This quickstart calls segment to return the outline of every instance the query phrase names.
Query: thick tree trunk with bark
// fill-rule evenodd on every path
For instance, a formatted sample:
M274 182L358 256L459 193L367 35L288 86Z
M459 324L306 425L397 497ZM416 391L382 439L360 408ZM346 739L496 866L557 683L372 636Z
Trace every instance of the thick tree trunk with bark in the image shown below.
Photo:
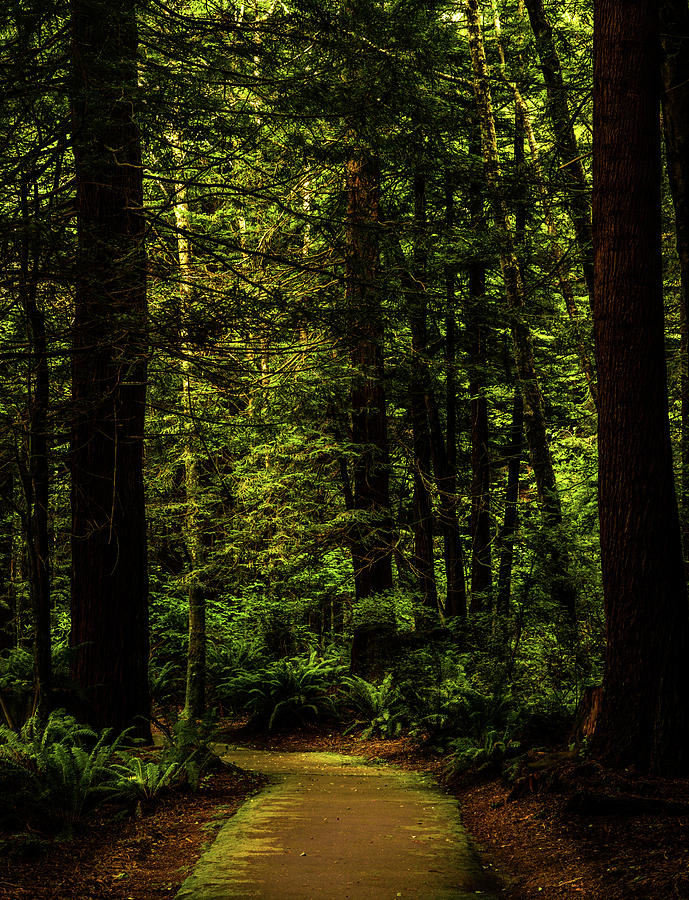
M689 765L689 612L673 474L668 413L663 314L661 239L659 20L657 0L601 1L596 4L594 68L594 222L596 286L595 329L599 379L599 502L602 567L608 637L603 699L593 744L594 751L609 765L632 766L662 774L685 772Z
M590 192L579 149L562 73L562 68L551 25L546 14L542 0L525 0L530 22L534 34L547 94L547 110L553 129L555 140L555 148L568 185L568 209L573 225L590 301L593 307L594 289L593 250L592 240Z
M355 370L352 392L352 442L361 450L354 465L353 480L354 510L362 516L354 525L352 535L352 556L357 601L392 588L392 532L389 495L389 457L384 387L383 354L384 331L380 306L379 269L379 174L377 161L365 151L360 151L349 160L346 167L347 209L347 239L345 269L347 309L353 332L352 362ZM352 667L362 672L371 667L377 643L375 632L363 627L355 633L352 651Z
M136 727L137 734L150 739L148 677L148 593L146 529L142 469L146 383L146 268L140 140L134 118L137 90L137 29L135 0L71 0L73 142L77 188L78 240L72 371L74 418L72 437L72 615L71 644L74 649L73 677L83 692L89 719L95 726Z

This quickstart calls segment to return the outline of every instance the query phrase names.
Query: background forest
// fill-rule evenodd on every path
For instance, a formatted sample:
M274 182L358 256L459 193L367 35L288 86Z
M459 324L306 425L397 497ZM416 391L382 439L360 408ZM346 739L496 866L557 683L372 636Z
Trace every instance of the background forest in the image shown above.
M590 0L437 0L314 0L214 2L7 0L0 14L0 240L2 248L0 295L0 701L8 728L62 706L95 726L149 732L150 691L157 716L166 703L199 720L209 708L252 718L265 727L338 713L369 733L396 734L403 728L466 761L490 757L568 722L586 690L602 680L605 630L597 499L597 380L592 331L593 265L591 205L593 11ZM689 521L689 458L685 323L672 198L664 184L662 230L670 423L682 522Z

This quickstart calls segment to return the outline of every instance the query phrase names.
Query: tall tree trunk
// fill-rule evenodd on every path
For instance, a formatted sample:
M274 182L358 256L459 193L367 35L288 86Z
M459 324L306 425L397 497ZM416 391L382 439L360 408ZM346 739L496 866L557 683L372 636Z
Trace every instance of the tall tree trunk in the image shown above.
M547 94L547 111L553 127L556 152L569 187L567 202L569 214L574 227L575 235L591 305L593 308L594 288L593 249L592 241L590 191L578 146L574 125L574 119L570 110L559 55L555 44L552 27L547 17L542 0L525 0L530 22L534 34Z
M444 433L427 361L415 358L423 389L430 443L430 454L438 495L438 519L443 535L444 560L447 586L443 614L446 619L455 617L466 618L467 600L463 556L456 505L456 396L455 363L456 350L455 297L456 270L454 264L447 264L445 268L446 290L446 329L445 352L446 387L446 428ZM413 297L418 282L410 274L404 252L397 238L389 235L391 248L397 261L405 290ZM447 220L448 233L454 222L454 199L452 186L449 179L446 186Z
M345 265L346 305L354 333L352 360L355 371L352 392L352 443L359 446L359 455L354 465L353 480L354 508L362 517L354 526L352 537L352 556L357 601L392 588L392 546L389 492L389 456L384 387L383 352L384 331L380 303L379 272L379 171L377 161L363 149L351 157L346 166L347 212L347 240ZM364 672L374 667L379 647L377 629L363 628L355 632L352 653L352 668Z
M415 226L414 263L409 301L411 306L410 321L412 341L412 360L410 380L410 392L413 438L413 481L414 557L413 567L418 580L425 608L436 620L438 613L438 600L434 564L434 527L432 503L429 488L431 468L431 443L424 394L424 386L428 376L426 355L428 342L427 326L426 267L427 263L425 245L426 212L425 181L423 175L417 173L414 178Z
M525 304L523 282L514 246L514 236L510 225L507 205L503 196L493 109L477 0L467 0L466 5L475 92L481 130L484 168L488 190L492 200L493 219L501 238L500 262L510 318L516 368L523 396L525 431L544 521L551 570L554 574L552 589L554 597L570 619L575 617L575 589L571 575L568 551L559 533L562 517L561 504L547 436L543 398L536 372L531 336L522 314Z
M661 0L660 7L661 22L663 91L662 95L663 123L668 177L675 211L676 243L680 266L682 297L681 328L681 373L682 437L681 458L682 462L681 485L681 512L685 565L689 572L689 5L686 0Z
M469 379L471 434L471 531L472 543L471 566L471 612L478 612L492 604L492 568L490 502L490 486L491 470L488 444L489 438L488 409L485 379L485 340L486 268L484 259L474 256L469 265L469 300L467 314L467 334L469 357ZM472 229L477 236L485 227L483 191L483 178L475 176L471 180L469 201ZM479 161L481 148L478 124L474 123L471 142L474 157Z
M514 386L511 420L507 453L507 475L505 487L505 502L503 523L497 539L500 551L496 605L498 624L504 623L508 617L511 595L515 538L519 520L518 513L519 483L523 446L523 401L518 381ZM520 247L525 242L528 192L524 177L525 150L524 146L525 126L522 113L517 105L515 112L514 152L515 170L521 186L515 205L515 246ZM505 372L507 380L514 380L513 365L505 353Z
M3 452L0 470L0 651L13 648L16 643L16 637L14 599L12 576L13 560L13 510L14 474L9 460Z
M204 552L200 511L201 491L193 399L193 368L191 360L192 349L188 342L188 328L192 310L194 292L191 241L189 235L190 224L186 185L184 181L184 154L178 134L171 139L171 148L176 170L174 208L179 269L181 311L183 323L182 348L182 406L184 418L184 484L186 505L184 527L184 536L189 564L188 583L188 642L184 713L187 718L201 718L205 712L206 650L206 598L200 572L204 562Z
M500 554L496 608L498 619L504 621L508 615L510 605L515 536L518 525L518 510L519 480L523 442L523 402L519 386L515 384L507 461L507 477L505 491L505 504L503 525L499 537Z
M599 378L599 503L602 565L607 627L607 643L603 702L593 743L594 752L614 766L632 765L664 775L689 769L689 612L673 473L668 412L664 335L661 234L659 19L657 0L599 1L595 9L594 96L594 221L596 285L595 330Z
M48 425L50 376L48 361L44 312L38 304L38 268L40 264L40 251L35 240L30 239L32 229L28 178L22 177L20 202L23 225L21 258L20 291L30 336L32 373L30 377L28 454L25 483L29 587L34 627L33 652L36 711L43 718L49 710L52 678L50 610L51 606L49 563L49 524L48 515L50 480L48 453ZM38 216L38 198L35 194L33 215Z
M95 726L136 727L137 734L150 739L148 678L148 592L146 526L142 470L146 381L146 268L140 138L134 119L137 91L137 33L136 0L71 0L72 59L71 98L78 215L77 281L74 312L72 382L74 411L72 439L72 622L70 643L74 649L73 677L84 693L89 719Z
M432 460L439 494L439 518L443 529L444 539L445 566L448 579L448 585L444 613L445 619L457 618L465 619L467 612L467 602L463 552L460 539L459 524L456 507L456 470L451 463L443 432L435 396L429 386L425 398L430 428Z
M444 446L435 400L430 394L425 398L431 424L431 434L436 433L431 445L436 447L434 464L439 495L439 517L443 531L445 572L447 585L444 614L446 619L456 617L466 619L467 603L464 563L456 505L456 482L457 450L456 441L457 419L456 413L457 393L455 372L456 360L456 266L449 262L445 267L446 307L445 313L446 431ZM446 229L450 237L455 223L454 190L454 179L448 174L445 185L446 203Z
M564 301L567 314L575 328L579 327L579 316L576 299L566 263L566 254L560 244L557 225L553 212L550 193L543 174L538 146L531 122L527 106L517 85L511 84L507 77L506 59L501 34L501 27L495 1L493 0L494 24L503 77L513 92L515 100L515 119L517 129L527 136L532 162L534 180L540 197L550 242L550 248L555 270L557 274L558 285ZM576 345L580 363L594 406L597 406L597 390L594 366L581 336L577 334ZM587 220L590 215L590 210L587 214Z

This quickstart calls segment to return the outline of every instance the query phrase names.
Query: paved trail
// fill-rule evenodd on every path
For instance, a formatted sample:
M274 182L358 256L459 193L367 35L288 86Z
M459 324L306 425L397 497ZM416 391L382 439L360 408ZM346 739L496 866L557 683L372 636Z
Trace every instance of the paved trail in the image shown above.
M215 841L177 894L177 900L223 900L231 898L277 900L390 900L410 898L421 900L463 900L492 897L460 824L456 801L440 792L432 779L384 766L367 765L359 758L322 753L288 753L239 749L226 751L224 758L244 768L271 774L275 781L247 803L222 828Z

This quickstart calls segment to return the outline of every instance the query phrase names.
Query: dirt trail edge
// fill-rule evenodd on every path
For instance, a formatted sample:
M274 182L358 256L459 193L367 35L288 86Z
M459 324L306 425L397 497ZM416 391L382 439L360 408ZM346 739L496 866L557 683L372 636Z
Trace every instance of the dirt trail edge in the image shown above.
M223 826L216 839L177 894L177 900L224 900L228 898L260 898L264 900L391 900L410 898L421 900L459 900L494 897L461 826L456 800L443 794L432 779L381 765L367 765L359 758L316 752L302 753L228 749L222 757L244 768L269 774L274 782L247 803Z

